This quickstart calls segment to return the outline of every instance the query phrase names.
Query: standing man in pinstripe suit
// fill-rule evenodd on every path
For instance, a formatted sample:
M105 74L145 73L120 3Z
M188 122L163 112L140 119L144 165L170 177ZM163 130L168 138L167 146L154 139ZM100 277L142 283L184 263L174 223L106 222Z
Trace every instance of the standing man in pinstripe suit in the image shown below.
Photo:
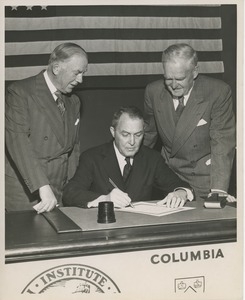
M7 90L5 128L6 145L5 186L5 206L7 211L33 209L34 204L38 213L52 210L57 204L61 205L63 186L73 176L78 163L80 152L79 141L80 102L78 97L71 93L74 87L82 82L83 74L87 71L88 59L87 54L79 45L72 43L64 43L55 48L50 57L47 69L35 76L12 83Z

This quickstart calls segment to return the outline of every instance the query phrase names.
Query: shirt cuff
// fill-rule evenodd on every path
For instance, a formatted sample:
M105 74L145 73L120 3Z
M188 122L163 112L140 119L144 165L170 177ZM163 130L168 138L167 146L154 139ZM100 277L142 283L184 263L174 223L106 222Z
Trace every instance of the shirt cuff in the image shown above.
M94 200L87 203L87 207L90 208L94 207L98 207L99 202L105 201L104 197L106 196L104 195L102 195L100 196Z
M229 194L225 191L220 189L211 189L211 194L210 192L208 196L211 196L212 193L217 193L222 195L220 196L226 196Z
M223 190L219 189L211 189L211 192L216 193L216 192L220 193L218 192L225 193L227 194L227 192Z
M184 187L177 187L179 188L175 188L174 191L181 190L179 189L184 190L185 190L187 194L187 199L190 201L192 201L194 198L193 192L189 189Z

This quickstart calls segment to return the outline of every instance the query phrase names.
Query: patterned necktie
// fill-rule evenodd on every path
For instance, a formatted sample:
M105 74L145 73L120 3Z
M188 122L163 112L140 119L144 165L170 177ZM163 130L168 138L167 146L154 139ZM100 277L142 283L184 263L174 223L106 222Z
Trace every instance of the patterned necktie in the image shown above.
M63 96L60 91L57 90L55 93L56 97L57 95L56 103L63 118L65 112L65 108Z
M185 108L184 103L184 98L182 95L182 97L178 99L179 103L177 107L175 113L176 111L176 123L177 123L180 117L180 116L184 109Z
M131 166L132 167L130 163L130 158L128 157L125 158L126 164L124 167L123 172L123 180L126 181L128 177L131 170Z

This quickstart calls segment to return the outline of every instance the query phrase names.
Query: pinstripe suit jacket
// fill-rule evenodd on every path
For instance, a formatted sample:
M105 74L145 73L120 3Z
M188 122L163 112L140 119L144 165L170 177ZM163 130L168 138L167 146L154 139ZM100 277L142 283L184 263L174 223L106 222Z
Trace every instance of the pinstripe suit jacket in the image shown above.
M65 98L65 120L63 120L56 104L47 85L42 72L36 76L15 82L8 87L7 92L5 112L6 112L5 124L6 134L6 162L5 173L15 184L23 186L25 190L25 195L23 195L23 200L31 201L36 199L35 193L42 185L50 184L59 202L62 197L62 189L67 180L73 176L78 163L80 151L79 146L79 130L80 108L80 102L77 96L68 94ZM11 189L11 186L6 185L6 189Z
M210 77L199 75L196 80L185 108L176 126L174 119L175 113L172 98L165 86L163 80L156 81L147 86L145 92L145 102L146 126L144 144L148 146L153 147L159 133L162 143L162 154L168 164L181 178L189 183L197 194L195 195L205 196L214 188L227 191L228 189L235 148L235 124L230 87L222 81Z

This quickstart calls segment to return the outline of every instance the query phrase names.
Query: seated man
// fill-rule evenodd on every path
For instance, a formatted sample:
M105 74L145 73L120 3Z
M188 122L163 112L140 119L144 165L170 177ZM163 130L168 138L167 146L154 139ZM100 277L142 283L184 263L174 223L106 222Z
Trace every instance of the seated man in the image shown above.
M169 194L162 200L157 203L160 205L165 204L169 207L181 207L189 200L193 200L193 195L189 185L181 180L166 164L160 153L141 144L144 136L144 122L142 113L135 107L131 106L129 107L122 107L114 114L110 130L113 137L113 141L90 149L81 154L80 158L79 165L74 176L65 187L63 197L63 202L65 206L75 206L87 208L93 207L97 207L99 202L106 201L112 201L115 207L123 208L135 201L150 201L153 185Z

